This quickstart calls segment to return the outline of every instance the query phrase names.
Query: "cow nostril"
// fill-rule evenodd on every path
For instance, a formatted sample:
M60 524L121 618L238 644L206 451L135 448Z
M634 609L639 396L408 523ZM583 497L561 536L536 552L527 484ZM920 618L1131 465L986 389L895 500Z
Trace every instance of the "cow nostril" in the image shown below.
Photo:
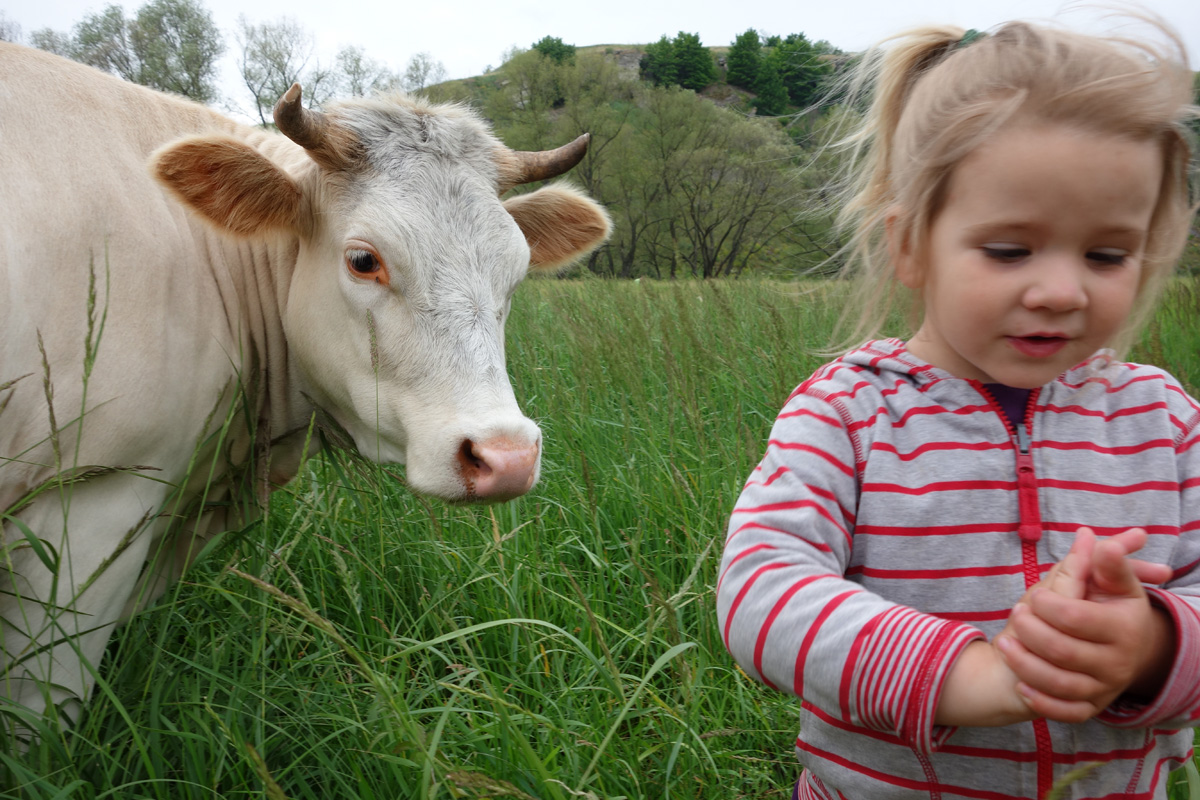
M464 476L472 478L490 473L491 468L484 459L477 455L475 442L468 438L463 441L459 449L458 457Z

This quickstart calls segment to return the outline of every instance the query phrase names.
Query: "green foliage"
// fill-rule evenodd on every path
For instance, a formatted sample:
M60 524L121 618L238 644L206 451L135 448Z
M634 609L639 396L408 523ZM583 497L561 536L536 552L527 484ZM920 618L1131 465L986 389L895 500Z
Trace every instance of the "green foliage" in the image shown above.
M616 63L597 52L579 54L575 65L557 65L535 50L511 58L492 81L475 83L470 101L482 107L506 145L521 150L549 149L588 131L592 136L588 154L569 176L609 209L615 220L613 239L585 262L586 270L608 277L715 277L759 273L793 273L812 268L828 257L834 248L830 238L830 203L820 203L818 213L800 216L808 197L808 184L821 181L808 169L803 180L796 166L811 160L776 122L747 118L743 112L718 106L683 88L654 86L622 77Z
M726 57L726 81L731 85L755 91L759 81L759 73L762 62L762 48L758 32L751 28L736 37Z
M565 100L563 83L565 75L574 69L571 64L561 64L534 49L517 53L499 68L503 79L497 89L486 93L479 101L486 114L498 128L510 131L516 148L535 150L550 148L554 121L551 112L562 106Z
M1193 86L1194 92L1193 104L1200 107L1200 70L1194 74ZM1200 116L1190 119L1190 125L1195 137L1200 140Z
M640 73L643 79L661 87L677 85L698 92L716 80L716 67L711 51L701 43L699 35L680 31L674 39L670 39L664 34L658 42L647 46L640 62Z
M127 18L121 6L112 4L99 13L91 13L75 26L72 37L47 29L37 31L31 39L35 46L68 56L131 81L207 103L217 99L216 64L226 45L208 10L196 0L153 0L140 8L133 18Z
M672 48L676 66L678 84L684 88L699 92L716 79L716 67L711 51L701 43L699 35L680 31L672 42Z
M676 88L650 88L640 95L631 123L625 127L600 172L598 197L619 211L620 217L612 243L591 262L594 270L602 274L627 277L646 274L662 277L738 275L772 242L791 217L785 198L788 178L779 165L786 162L787 142L780 132L696 98L692 92Z
M791 104L803 108L815 105L821 100L826 87L826 83L833 72L830 56L833 49L826 43L811 44L803 34L790 34L775 47L769 59L777 69Z
M138 10L131 37L134 49L140 53L145 80L139 82L205 103L216 100L216 60L225 50L224 42L208 10L195 0L153 0Z
M788 105L804 108L817 105L826 89L826 83L833 71L830 55L836 50L825 42L813 44L802 34L793 33L785 37L771 36L763 42L753 28L735 38L727 57L727 83L753 91L757 96L754 104L760 114L781 115L786 113Z
M33 31L30 35L29 44L34 47L67 58L72 58L74 54L73 49L73 41L70 35L47 27Z
M102 70L110 72L135 83L140 75L139 56L133 49L131 39L131 21L127 20L122 6L111 4L99 13L91 13L75 26L73 48L75 59Z
M559 65L574 63L576 49L574 45L564 44L561 38L557 37L545 36L531 47Z
M664 34L657 42L647 45L639 64L641 77L656 86L670 86L678 84L678 70L672 41Z
M763 61L760 67L757 81L754 87L757 95L754 102L755 108L760 115L777 116L785 114L788 108L789 95L785 87L775 59L770 58Z

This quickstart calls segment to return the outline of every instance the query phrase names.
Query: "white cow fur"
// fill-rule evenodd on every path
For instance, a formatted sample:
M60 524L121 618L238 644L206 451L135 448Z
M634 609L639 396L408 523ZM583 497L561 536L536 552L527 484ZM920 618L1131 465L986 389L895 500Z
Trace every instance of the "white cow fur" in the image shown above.
M498 197L497 141L470 111L405 100L357 102L329 112L355 133L367 155L367 166L355 172L328 173L284 136L241 126L201 106L148 90L38 51L0 42L0 513L5 513L0 568L0 698L39 712L48 702L73 717L94 681L85 663L98 664L113 627L124 615L152 600L183 570L207 535L244 524L249 511L237 500L292 478L315 412L335 418L369 458L405 464L413 488L450 499L474 499L457 457L465 441L500 441L536 455L541 433L519 410L506 374L502 333L511 295L534 260L553 267L597 246L609 232L605 212L578 192L554 187L503 204ZM183 137L223 137L300 195L299 211L284 220L251 221L237 237L188 209L178 195L156 182L148 165ZM345 250L366 241L387 263L391 286L363 279L346 269ZM94 361L84 381L90 326ZM90 276L95 300L89 323Z

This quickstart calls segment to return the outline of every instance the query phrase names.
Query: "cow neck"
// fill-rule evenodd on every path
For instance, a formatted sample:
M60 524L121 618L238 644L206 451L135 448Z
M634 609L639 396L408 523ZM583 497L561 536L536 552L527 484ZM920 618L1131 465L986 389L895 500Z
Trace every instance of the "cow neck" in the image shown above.
M287 464L300 460L298 451L294 456L286 451L293 431L306 429L313 408L300 391L301 384L290 355L283 324L291 280L299 250L299 242L295 235L283 235L265 240L237 240L209 231L208 235L216 240L209 244L210 259L233 340L240 343L241 351L238 360L242 382L254 408L259 458L270 454L272 483L286 482L292 475L275 473L288 470Z

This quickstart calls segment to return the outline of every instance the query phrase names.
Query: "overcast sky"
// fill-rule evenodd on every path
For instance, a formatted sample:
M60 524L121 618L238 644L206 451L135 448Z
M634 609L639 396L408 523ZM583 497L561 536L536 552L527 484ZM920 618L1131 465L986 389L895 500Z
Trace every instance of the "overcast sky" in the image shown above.
M524 0L384 0L202 0L225 36L228 50L223 58L223 89L237 93L234 32L241 13L254 23L292 17L315 35L321 62L332 64L334 54L345 45L361 46L369 56L401 72L413 54L424 50L446 66L450 78L470 77L500 64L502 54L515 45L525 48L548 34L578 46L605 44L643 44L682 30L699 34L704 45L726 45L749 27L766 34L804 33L810 40L825 40L845 50L858 50L890 34L920 23L945 22L983 29L1009 19L1048 19L1067 8L1062 18L1075 26L1097 18L1096 12L1082 13L1057 0L774 0L699 0L667 3L650 0L563 0L553 3ZM98 12L114 1L132 13L148 0L0 0L0 8L28 34L45 26L66 32L87 13ZM1187 39L1192 69L1200 69L1200 0L1146 0L1142 6L1163 15Z

